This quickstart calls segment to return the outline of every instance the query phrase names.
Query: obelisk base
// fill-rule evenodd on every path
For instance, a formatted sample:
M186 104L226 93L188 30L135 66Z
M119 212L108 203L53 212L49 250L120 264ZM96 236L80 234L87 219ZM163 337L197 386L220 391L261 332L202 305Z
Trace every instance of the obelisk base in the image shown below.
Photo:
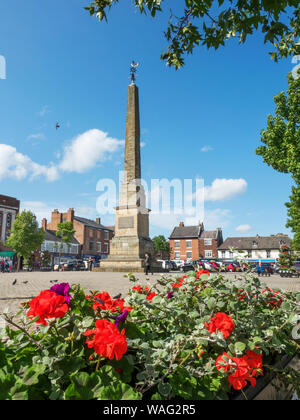
M110 254L107 259L101 261L99 271L108 272L144 272L144 263L145 253L147 253L153 257L154 253L153 243L150 238L131 236L126 237L115 237L111 240L110 247ZM162 264L154 260L151 260L151 272L163 272Z

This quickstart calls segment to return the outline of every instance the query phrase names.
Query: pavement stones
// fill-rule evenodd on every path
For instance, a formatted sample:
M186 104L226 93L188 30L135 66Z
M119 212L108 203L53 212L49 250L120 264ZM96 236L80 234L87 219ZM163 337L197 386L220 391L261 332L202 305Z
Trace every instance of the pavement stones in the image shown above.
M86 293L96 290L101 291L105 290L113 296L122 293L123 298L134 285L127 277L124 277L124 273L112 272L22 272L19 273L10 273L0 274L0 317L3 310L8 307L10 312L16 311L20 306L20 302L28 300L38 295L41 290L48 289L56 283L67 282L71 284L80 284L84 289ZM272 288L278 288L287 291L300 291L300 278L282 278L276 274L269 277L262 277L261 281ZM161 274L146 275L142 273L135 274L141 285L145 285L153 283L156 279L161 277ZM164 275L177 276L181 276L181 273L172 273ZM237 276L233 273L226 273L225 276Z

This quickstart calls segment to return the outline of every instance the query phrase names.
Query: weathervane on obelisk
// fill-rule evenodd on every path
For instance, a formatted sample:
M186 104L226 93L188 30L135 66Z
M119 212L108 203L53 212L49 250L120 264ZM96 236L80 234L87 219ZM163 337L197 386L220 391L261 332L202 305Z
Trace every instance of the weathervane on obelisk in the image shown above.
M136 74L138 66L139 68L139 63L135 63L133 60L130 67L131 80L132 84L135 84L136 78Z

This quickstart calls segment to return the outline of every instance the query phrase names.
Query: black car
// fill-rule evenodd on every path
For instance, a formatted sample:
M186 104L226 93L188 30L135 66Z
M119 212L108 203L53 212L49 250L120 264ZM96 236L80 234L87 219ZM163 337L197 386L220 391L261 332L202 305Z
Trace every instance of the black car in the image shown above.
M63 264L63 270L66 271L81 271L86 269L84 262L80 260L71 260Z
M182 272L195 271L195 268L193 264L192 263L191 261L190 263L186 263L181 266L180 267L180 271Z

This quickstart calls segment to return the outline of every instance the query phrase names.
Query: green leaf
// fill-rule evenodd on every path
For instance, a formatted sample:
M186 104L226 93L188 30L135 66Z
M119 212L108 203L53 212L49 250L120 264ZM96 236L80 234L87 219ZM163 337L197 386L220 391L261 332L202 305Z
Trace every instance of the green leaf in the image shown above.
M158 388L159 393L163 396L166 397L171 393L172 389L171 385L169 384L171 383L159 383Z
M246 345L242 342L236 342L234 345L235 351L236 353L241 354L243 353L246 348Z

